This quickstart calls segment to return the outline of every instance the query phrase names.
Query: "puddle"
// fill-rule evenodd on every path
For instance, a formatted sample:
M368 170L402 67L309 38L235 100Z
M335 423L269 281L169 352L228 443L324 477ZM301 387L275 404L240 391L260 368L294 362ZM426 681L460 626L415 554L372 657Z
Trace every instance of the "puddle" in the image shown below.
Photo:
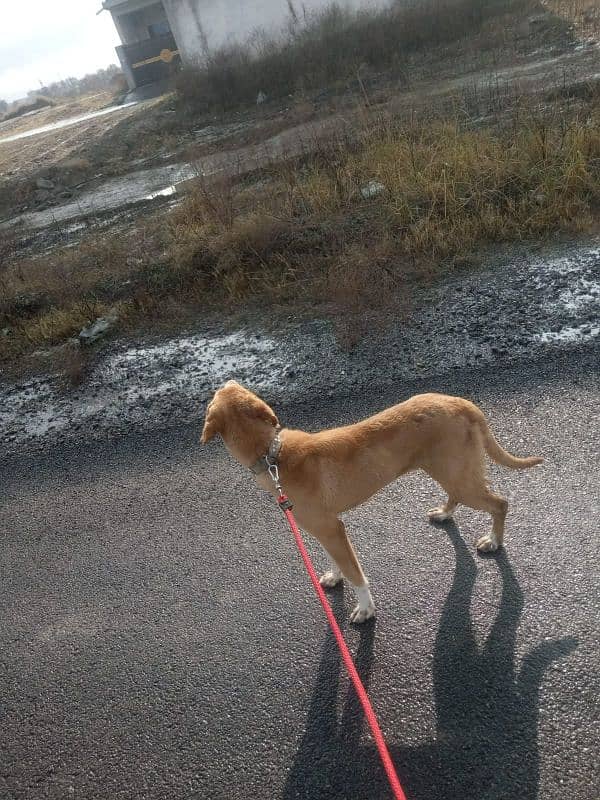
M113 106L83 115L70 118L29 130L10 136L0 139L0 145L12 142L42 134L55 131L87 121L123 110L137 104L136 101L117 106Z
M83 193L73 200L65 204L34 212L27 212L0 225L0 229L16 225L38 230L60 224L68 223L78 218L97 214L117 209L132 203L155 199L173 194L175 184L198 175L197 168L191 164L174 164L149 169L110 179L95 189Z

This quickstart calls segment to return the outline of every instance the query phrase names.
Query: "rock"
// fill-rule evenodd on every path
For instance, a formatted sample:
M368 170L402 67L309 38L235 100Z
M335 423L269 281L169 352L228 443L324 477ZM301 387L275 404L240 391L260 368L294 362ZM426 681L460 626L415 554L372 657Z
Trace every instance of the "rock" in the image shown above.
M256 102L257 105L261 105L265 103L268 99L266 94L261 89L258 94Z
M93 343L106 334L114 327L118 319L116 312L111 314L97 319L93 324L82 330L79 334L79 341L81 345L88 345Z
M361 194L364 199L371 199L375 197L379 196L385 191L385 187L382 183L373 180L361 188Z
M53 190L55 187L54 182L45 178L38 178L36 181L36 188L42 190Z

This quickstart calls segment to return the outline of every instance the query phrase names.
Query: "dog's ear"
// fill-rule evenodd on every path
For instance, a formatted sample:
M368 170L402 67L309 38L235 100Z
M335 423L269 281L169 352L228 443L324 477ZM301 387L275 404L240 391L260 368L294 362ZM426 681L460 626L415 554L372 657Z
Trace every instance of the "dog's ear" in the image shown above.
M255 396L251 409L252 416L270 424L274 427L279 427L279 420L271 408L263 401L259 398Z
M208 405L205 421L200 441L204 444L210 441L218 434L222 432L222 415L218 403L214 400Z

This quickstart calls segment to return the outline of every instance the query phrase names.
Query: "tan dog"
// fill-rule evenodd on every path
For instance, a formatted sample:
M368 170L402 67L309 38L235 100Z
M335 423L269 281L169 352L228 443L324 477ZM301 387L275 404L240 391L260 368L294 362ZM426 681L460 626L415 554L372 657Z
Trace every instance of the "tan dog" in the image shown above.
M484 552L494 551L502 545L507 505L506 499L490 491L486 481L485 453L496 462L513 469L527 468L542 463L542 458L517 458L505 451L496 441L481 410L465 399L437 394L418 395L356 424L312 434L296 430L280 429L276 415L264 401L233 380L217 391L208 407L201 442L208 442L217 434L221 435L229 452L243 465L253 470L260 486L276 495L274 483L267 470L268 461L277 461L282 485L293 504L299 525L319 540L333 561L333 568L321 577L322 586L333 587L346 576L357 589L358 605L351 614L352 622L362 622L372 616L375 610L367 581L338 515L364 502L384 486L409 471L422 469L441 485L449 496L444 505L429 512L430 520L438 522L450 519L458 503L489 512L493 521L492 532L478 539L477 548Z

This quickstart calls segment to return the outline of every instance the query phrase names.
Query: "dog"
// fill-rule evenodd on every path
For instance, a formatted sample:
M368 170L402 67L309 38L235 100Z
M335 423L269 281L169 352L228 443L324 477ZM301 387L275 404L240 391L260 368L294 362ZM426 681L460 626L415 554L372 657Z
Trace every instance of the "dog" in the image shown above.
M293 504L299 525L320 542L332 560L332 567L319 580L324 587L334 587L346 577L355 587L358 602L349 619L360 624L374 615L375 608L367 580L338 515L364 502L382 488L405 473L422 468L447 492L447 503L428 511L431 522L450 521L458 504L489 512L493 520L492 530L475 543L480 552L493 552L502 546L508 504L505 498L490 491L486 477L485 454L497 463L513 469L530 468L543 462L539 457L518 458L505 451L493 437L483 413L476 405L462 398L432 393L417 395L358 423L317 433L281 428L276 414L262 399L235 381L228 381L215 395L207 407L201 442L205 444L219 433L232 457L252 471L259 485L277 497L277 492L268 467L276 463L284 491Z

